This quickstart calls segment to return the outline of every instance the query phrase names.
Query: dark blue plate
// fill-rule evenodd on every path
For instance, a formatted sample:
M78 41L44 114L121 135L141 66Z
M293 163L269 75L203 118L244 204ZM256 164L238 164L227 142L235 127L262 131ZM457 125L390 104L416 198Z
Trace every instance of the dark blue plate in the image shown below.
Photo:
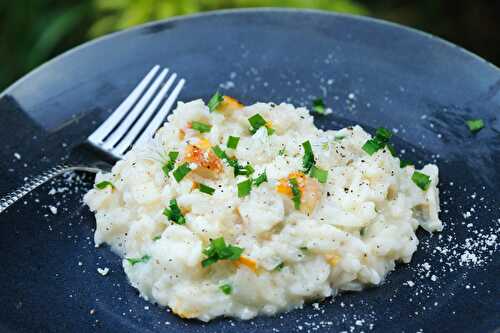
M371 19L311 11L275 10L246 10L217 12L149 24L102 38L70 51L35 70L5 91L0 100L2 119L0 126L0 194L22 184L25 176L33 175L57 163L72 146L85 138L131 90L138 80L156 63L168 66L188 79L180 99L208 98L217 88L247 103L259 101L289 102L309 106L313 97L322 97L334 112L326 118L317 117L317 125L328 128L358 123L370 130L382 125L396 131L395 145L401 155L418 163L433 162L439 165L444 232L432 236L422 231L418 233L421 243L411 263L399 266L382 286L358 293L348 293L285 314L246 321L221 319L205 324L195 320L181 320L163 308L148 304L128 285L119 260L108 248L93 248L94 217L81 202L82 195L91 185L91 177L62 179L45 186L0 216L1 290L0 327L2 331L87 332L95 330L113 332L314 332L318 331L439 332L494 332L500 325L499 272L498 250L500 167L500 71L482 59L442 40L407 28ZM471 118L483 118L487 127L473 136L463 122ZM108 267L112 270L105 278L96 272L96 267ZM49 206L57 207L57 215L52 213Z

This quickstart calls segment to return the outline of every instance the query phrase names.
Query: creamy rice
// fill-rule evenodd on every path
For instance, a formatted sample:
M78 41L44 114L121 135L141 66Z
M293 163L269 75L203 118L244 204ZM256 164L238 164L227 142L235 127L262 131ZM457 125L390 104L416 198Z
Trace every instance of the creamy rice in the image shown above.
M416 169L412 166L400 167L400 159L392 156L387 145L370 155L362 147L372 137L359 126L330 131L317 129L307 109L285 104L280 105L260 103L245 107L227 97L214 113L200 100L179 104L152 141L142 147L136 147L114 166L111 173L97 174L96 183L100 185L87 193L84 200L96 216L96 245L106 243L123 258L123 267L131 283L145 299L171 308L173 312L184 318L196 318L206 321L221 315L248 319L260 314L270 315L301 306L303 302L331 296L342 290L358 290L381 283L397 261L409 263L419 243L414 231L420 226L429 232L442 230L442 223L439 219L438 168L430 163L420 170L431 182L425 191L411 179ZM220 237L233 246L243 249L241 254L233 247L234 258L208 263L205 248ZM306 141L310 142L314 156L314 168L328 172L326 181L310 172L306 174L303 163ZM265 172L268 181L251 185L249 195L241 196L249 187L238 190L238 184L250 178L254 180ZM235 157L242 169L248 162L254 170L252 175L236 175L229 159ZM267 123L252 134L248 119L258 113ZM175 180L176 170L186 162L191 171L180 181ZM196 122L211 125L210 131L201 133L194 129ZM229 136L240 137L235 150L226 146ZM168 171L169 152L180 152ZM221 158L212 149L217 145L230 158ZM171 200L175 201L183 215L172 213ZM210 196L203 185L215 190Z

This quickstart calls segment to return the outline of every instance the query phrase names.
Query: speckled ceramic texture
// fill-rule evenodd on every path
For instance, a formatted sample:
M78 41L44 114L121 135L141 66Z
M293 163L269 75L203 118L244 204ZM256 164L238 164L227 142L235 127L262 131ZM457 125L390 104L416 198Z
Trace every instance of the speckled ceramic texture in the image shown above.
M313 98L321 96L334 111L330 116L317 118L317 125L323 128L360 124L370 130L382 125L395 131L395 145L401 155L422 165L425 161L437 163L440 169L440 186L445 230L440 234L418 233L421 243L410 264L398 266L382 286L357 293L347 293L285 314L246 321L219 319L207 324L192 320L183 320L139 298L136 290L129 286L118 257L107 248L93 248L94 217L81 202L82 195L91 185L91 177L48 184L0 215L0 302L0 331L7 332L311 332L363 331L394 332L495 332L500 326L499 272L498 250L500 167L500 70L482 59L440 39L403 27L370 19L311 11L248 10L217 12L149 24L102 38L72 50L40 67L6 90L0 98L0 194L23 184L23 179L53 166L77 143L85 138L131 90L138 80L155 64L167 65L188 80L180 100L206 99L218 89L247 103L259 101L287 102L308 106ZM487 127L474 136L463 123L467 118L483 118ZM105 278L96 272L97 267L110 267L110 273ZM49 206L57 207L57 215L52 213Z

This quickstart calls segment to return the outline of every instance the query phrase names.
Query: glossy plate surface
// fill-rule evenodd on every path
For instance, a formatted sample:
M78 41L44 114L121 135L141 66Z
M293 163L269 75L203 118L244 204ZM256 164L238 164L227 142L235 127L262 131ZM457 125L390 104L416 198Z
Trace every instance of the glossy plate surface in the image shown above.
M275 317L259 317L251 321L220 319L207 324L181 319L139 298L136 291L128 285L119 260L108 248L93 248L94 217L81 202L82 195L91 185L91 177L62 179L43 187L0 216L1 289L0 330L7 332L43 331L60 332L90 332L95 330L113 332L298 332L317 331L438 332L492 332L500 326L498 235L500 212L500 71L489 63L449 43L416 31L376 20L310 11L264 10L217 12L150 24L108 36L74 49L35 70L5 91L0 100L2 119L0 123L0 193L4 194L22 184L26 176L33 175L54 165L77 143L85 138L131 90L138 80L156 63L168 66L188 80L180 100L207 99L218 89L248 104L258 101L288 102L308 106L313 98L321 96L334 112L326 118L317 117L317 125L325 129L359 123L369 131L381 125L396 131L395 145L401 155L418 163L433 162L439 165L444 232L432 236L422 231L418 233L421 243L411 263L399 266L382 286L359 293L349 293ZM463 123L470 118L483 118L487 127L474 136ZM97 267L110 267L110 273L105 278L96 272Z

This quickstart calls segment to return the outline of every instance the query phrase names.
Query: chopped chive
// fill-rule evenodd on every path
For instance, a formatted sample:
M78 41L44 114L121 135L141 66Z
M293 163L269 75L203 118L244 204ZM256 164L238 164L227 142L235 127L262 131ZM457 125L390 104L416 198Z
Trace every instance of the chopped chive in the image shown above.
M203 268L205 268L215 263L216 261L217 263L217 260L213 258L208 258L204 259L201 263Z
M144 263L148 261L151 257L150 255L145 255L140 258L126 258L126 259L133 267L136 264L140 263Z
M326 170L324 170L313 165L311 168L310 172L310 176L317 179L320 183L326 183L328 175L328 171Z
M238 197L244 197L250 194L251 190L252 182L251 178L237 184L238 193Z
M323 150L328 151L329 147L330 146L328 142L324 142L321 146Z
M261 127L266 125L266 121L260 114L256 114L249 118L248 119L248 120L251 126L255 131L257 130Z
M312 110L317 113L324 115L326 112L326 108L324 103L322 99L320 98L319 98L312 101Z
M174 162L177 158L179 154L179 152L177 151L171 151L171 153L170 151L168 155L170 159L170 160L174 160Z
M168 177L169 172L173 170L174 166L175 165L173 165L168 162L162 167L162 170L166 177L167 175Z
M249 175L253 174L255 170L254 169L249 163L244 167L247 172L247 175Z
M151 239L154 241L160 240L161 239L161 235L158 235L154 237Z
M211 131L212 126L208 124L196 121L192 121L194 122L191 122L191 128L201 133L207 133Z
M278 151L278 155L281 156L285 155L286 151L284 147Z
M387 143L392 136L392 131L391 133L388 129L381 127L376 129L376 139L382 143Z
M362 147L362 151L363 150L371 156L372 155L380 149L382 148L380 143L374 139L371 139L367 141L366 142Z
M243 167L238 164L237 163L234 167L234 174L235 176L240 175L249 175L253 174L254 170L254 168L249 164Z
M227 161L230 166L233 167L234 171L234 176L243 175L249 176L249 175L253 174L254 170L254 168L249 164L248 164L245 166L241 166L237 160L235 159L228 159Z
M238 260L245 249L232 245L226 244L223 237L218 237L220 238L210 240L210 245L201 252L208 257L201 262L203 268L210 266L220 260Z
M232 149L236 149L240 139L239 137L231 136L229 136L227 143L227 147Z
M315 164L315 160L311 144L309 141L305 141L302 145L304 149L303 164L304 171L306 174L310 171L311 167Z
M366 232L366 227L362 227L360 230L360 236L364 236Z
M335 141L339 141L343 140L346 136L344 135L336 135L334 138Z
M485 127L484 121L481 119L470 119L472 120L467 120L466 123L471 133L476 133L478 132Z
M250 131L254 135L260 127L265 126L267 130L267 134L270 136L271 135L275 132L275 130L268 126L266 120L259 114L255 114L255 115L249 118L248 119L249 122L251 126Z
M381 127L376 130L375 138L368 140L362 147L363 150L370 155L374 155L373 154L387 145L389 150L394 157L396 153L393 147L388 144L389 139L394 135L386 128Z
M274 266L273 271L281 271L284 267L284 265L285 267L284 262L279 263L275 268Z
M175 168L175 163L177 158L179 154L180 153L176 151L172 151L168 153L169 159L169 160L162 168L163 171L166 176Z
M216 110L219 105L224 99L223 95L222 95L217 91L211 98L209 101L207 105L209 109L210 112L212 112Z
M215 189L206 185L199 183L198 184L198 188L200 192L210 195L214 195L213 194L215 191Z
M231 294L232 290L232 286L231 285L226 283L227 284L224 284L220 286L219 287L219 288L223 293L227 295Z
M234 169L234 176L241 175L250 175L254 171L253 167L249 164L248 163L246 167L241 166L235 158L229 158L225 152L218 146L214 146L212 149L217 156L221 159L225 160L228 164L230 166Z
M108 186L110 186L113 190L114 186L111 182L107 181L102 181L98 183L94 186L98 189L103 189L107 187Z
M227 156L225 152L218 146L213 146L212 149L216 156L220 158L221 159L227 159Z
M232 260L238 260L240 257L244 249L236 246L230 245L228 245L228 251L230 254L227 259Z
M401 159L400 162L400 168L405 168L407 166L414 165L412 161L406 160Z
M238 162L236 158L232 157L234 158L226 158L226 161L228 165L234 169L234 175L236 176L238 174L239 170L243 168Z
M172 199L169 203L169 208L165 208L163 212L163 216L164 215L170 220L177 224L181 225L186 223L186 220L181 211L177 203L176 199Z
M237 160L233 158L229 158L225 152L218 146L213 146L212 149L216 155L217 156L221 159L226 160L226 161L234 170L234 176L243 175L250 175L254 172L254 168L249 164L245 166L241 166Z
M386 145L386 146L393 157L396 157L397 153L393 145L389 144Z
M412 176L411 178L414 183L420 188L424 191L425 191L428 189L431 182L430 177L427 175L423 173L416 171L415 171Z
M241 168L241 166L239 166L239 164L236 158L235 157L229 158L226 155L226 161L228 164L230 166L234 168L240 167Z
M295 210L296 209L300 209L301 199L301 192L297 181L295 178L291 178L289 181L290 186L292 191L292 200L294 203Z
M253 184L258 187L259 186L263 183L268 181L266 171L263 171L258 177L253 180Z
M181 165L173 172L173 175L175 179L178 183L191 171L191 168L189 167L189 163L185 163Z
M302 246L298 248L302 251L308 251L309 250L307 246Z

